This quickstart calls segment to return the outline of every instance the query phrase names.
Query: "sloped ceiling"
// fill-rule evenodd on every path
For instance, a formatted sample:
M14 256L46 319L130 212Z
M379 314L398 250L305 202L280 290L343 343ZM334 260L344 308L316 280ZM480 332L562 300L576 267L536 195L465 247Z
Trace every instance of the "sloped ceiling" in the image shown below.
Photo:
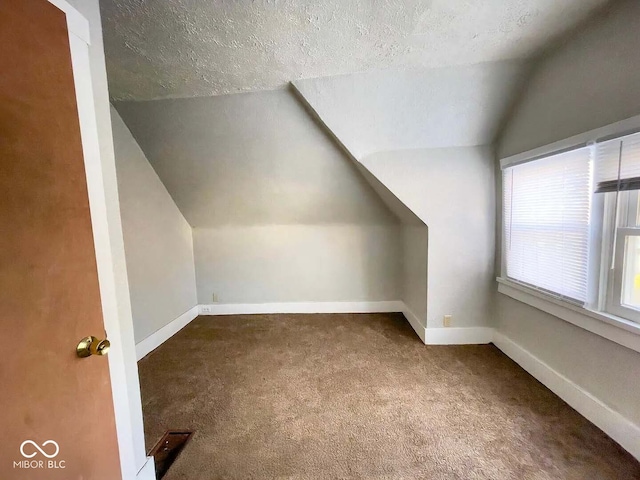
M223 0L183 0L161 1L127 0L101 0L106 55L111 97L116 100L207 96L278 88L293 80L355 73L381 69L408 70L529 58L556 36L565 32L591 13L607 0L389 0L385 1L365 0L267 0L245 1Z
M393 150L487 145L492 142L528 70L524 62L509 61L415 71L386 71L295 81L294 86L328 127L358 160L372 153Z
M161 100L141 102L117 102L115 106L185 217L192 227L215 227L225 225L303 224L392 224L398 221L357 170L355 166L317 124L289 90L272 91L192 99Z
M272 224L390 224L397 220L368 183L382 191L385 187L342 152L285 85L290 81L326 126L356 160L381 151L484 145L491 143L528 69L526 60L557 35L570 29L607 0L431 0L379 1L370 0L272 1L182 0L155 2L140 0L101 0L111 98L128 99L114 104L189 223L194 227Z

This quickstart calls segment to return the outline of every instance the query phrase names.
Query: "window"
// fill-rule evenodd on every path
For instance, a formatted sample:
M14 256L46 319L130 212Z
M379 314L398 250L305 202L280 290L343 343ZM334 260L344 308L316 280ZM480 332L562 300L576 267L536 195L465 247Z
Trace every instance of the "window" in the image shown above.
M603 311L640 323L640 133L604 141L518 164L506 166L503 170L503 231L504 276L511 280L593 310Z
M587 282L592 173L591 150L587 147L504 169L503 175L504 193L506 272L508 277L576 302L585 303L587 296Z
M596 196L605 195L603 217L609 225L603 228L602 235L606 240L601 253L602 257L607 263L604 267L604 285L602 286L605 310L616 315L635 321L640 321L640 210L639 206L640 172L640 133L599 143L595 147L596 177Z

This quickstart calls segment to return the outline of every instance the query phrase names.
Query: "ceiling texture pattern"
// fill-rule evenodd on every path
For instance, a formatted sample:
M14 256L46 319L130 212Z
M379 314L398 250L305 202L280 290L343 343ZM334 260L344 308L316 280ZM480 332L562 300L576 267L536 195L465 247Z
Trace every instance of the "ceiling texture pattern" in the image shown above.
M404 70L465 65L504 60L529 58L554 39L587 17L607 0L320 0L183 0L161 1L139 0L101 0L106 55L111 95L114 100L140 100L208 96L279 88L294 80L390 69Z

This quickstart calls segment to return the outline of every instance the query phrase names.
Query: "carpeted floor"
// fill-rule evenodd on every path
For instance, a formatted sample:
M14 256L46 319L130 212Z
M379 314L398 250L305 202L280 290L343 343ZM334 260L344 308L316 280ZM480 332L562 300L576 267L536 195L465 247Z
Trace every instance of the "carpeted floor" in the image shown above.
M269 315L200 317L139 363L147 446L151 448L166 429L193 429L194 436L164 479L450 479L640 479L640 464L620 447L493 346L424 346L401 314L321 315Z

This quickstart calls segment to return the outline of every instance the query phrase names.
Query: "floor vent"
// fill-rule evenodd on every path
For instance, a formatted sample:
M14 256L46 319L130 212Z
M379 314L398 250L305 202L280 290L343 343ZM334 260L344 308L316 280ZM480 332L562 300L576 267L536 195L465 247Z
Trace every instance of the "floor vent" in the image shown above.
M159 480L164 476L192 436L193 431L180 430L182 431L167 431L150 451L149 455L153 456L155 461L156 475L156 479Z

